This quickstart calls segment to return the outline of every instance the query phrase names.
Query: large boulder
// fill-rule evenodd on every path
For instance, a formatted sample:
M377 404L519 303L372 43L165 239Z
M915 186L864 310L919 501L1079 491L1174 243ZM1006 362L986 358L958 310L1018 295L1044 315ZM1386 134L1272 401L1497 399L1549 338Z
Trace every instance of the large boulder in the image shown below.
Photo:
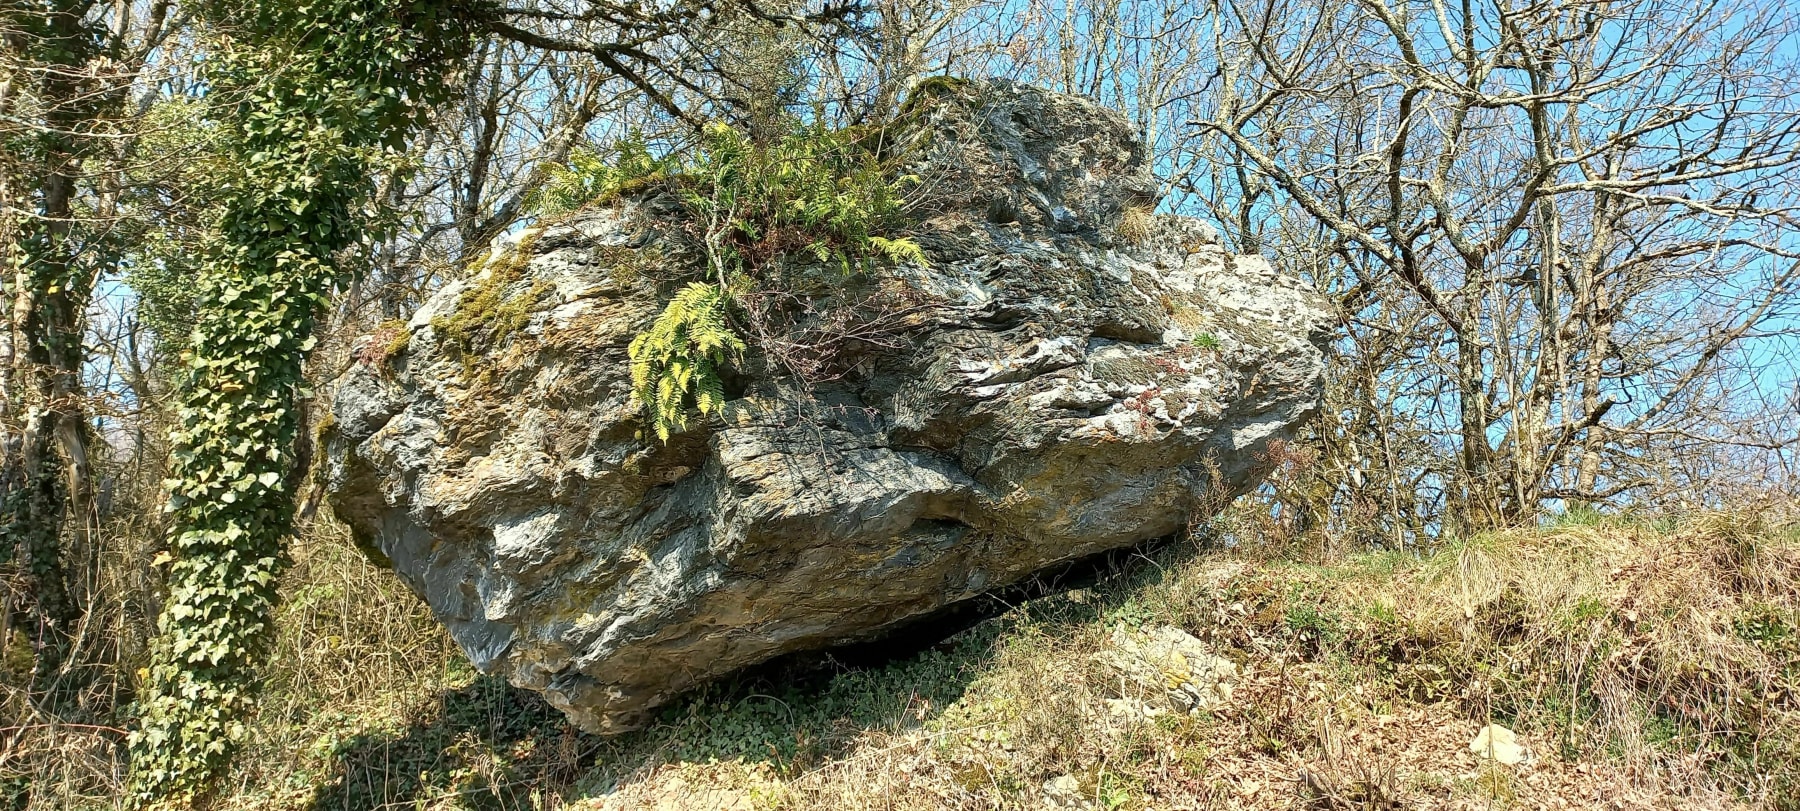
M677 239L679 205L646 191L500 241L477 274L439 290L403 328L366 339L335 386L332 417L323 433L331 503L369 553L388 563L431 605L476 666L540 693L586 729L612 733L642 723L651 709L697 684L785 653L860 640L1065 561L1175 533L1258 483L1269 444L1291 436L1320 399L1327 304L1256 256L1234 256L1197 220L1149 214L1158 190L1142 145L1123 118L1084 100L1011 83L935 81L882 136L904 147L927 266L903 266L878 280L890 290L885 337L865 339L834 372L796 381L793 365L748 358L733 371L726 411L659 442L632 396L627 347L699 260ZM451 325L487 319L478 341Z

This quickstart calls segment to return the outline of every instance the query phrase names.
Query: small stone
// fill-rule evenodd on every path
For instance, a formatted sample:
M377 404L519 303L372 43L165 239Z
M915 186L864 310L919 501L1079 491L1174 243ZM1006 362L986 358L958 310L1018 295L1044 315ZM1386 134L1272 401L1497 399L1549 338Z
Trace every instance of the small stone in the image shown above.
M1079 780L1072 775L1065 774L1046 781L1042 789L1043 808L1052 811L1088 811L1099 808L1085 797Z
M1099 660L1119 677L1115 687L1129 699L1132 693L1158 698L1168 710L1187 713L1216 709L1230 702L1239 673L1236 663L1212 653L1202 641L1176 627L1164 625L1145 631L1129 631L1122 628L1115 632L1107 648L1100 653Z
M1481 757L1509 766L1514 766L1524 762L1528 757L1527 751L1518 743L1516 734L1511 730L1503 726L1491 724L1482 728L1471 742L1469 746L1470 751Z
M1104 703L1109 713L1115 716L1153 718L1159 715L1165 714L1168 710L1134 699L1106 699Z

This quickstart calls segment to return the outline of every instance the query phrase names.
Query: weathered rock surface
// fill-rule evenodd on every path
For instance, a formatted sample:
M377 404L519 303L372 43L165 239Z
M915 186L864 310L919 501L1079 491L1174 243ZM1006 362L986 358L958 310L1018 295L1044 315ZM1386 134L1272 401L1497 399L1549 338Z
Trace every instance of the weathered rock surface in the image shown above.
M331 502L368 550L384 558L429 602L476 665L541 693L587 729L616 732L643 722L648 711L696 684L785 653L859 639L1071 559L1173 533L1259 482L1259 455L1313 412L1320 394L1326 309L1320 297L1255 257L1229 255L1198 221L1143 214L1157 197L1143 148L1122 118L1081 99L995 82L945 85L913 109L907 130L922 220L915 234L932 264L895 270L892 280L924 303L898 348L864 352L841 378L805 391L753 358L739 368L724 419L701 420L666 444L654 440L630 391L627 345L694 261L670 236L668 201L630 198L499 245L483 273L440 290L406 325L407 335L373 337L335 386L334 417L324 435ZM453 345L440 320L485 286L521 315L520 328L472 348Z
M1239 669L1231 660L1215 654L1200 640L1178 628L1165 625L1143 631L1117 630L1097 658L1116 677L1112 684L1119 700L1146 702L1151 709L1188 713L1212 710L1230 701L1238 679Z

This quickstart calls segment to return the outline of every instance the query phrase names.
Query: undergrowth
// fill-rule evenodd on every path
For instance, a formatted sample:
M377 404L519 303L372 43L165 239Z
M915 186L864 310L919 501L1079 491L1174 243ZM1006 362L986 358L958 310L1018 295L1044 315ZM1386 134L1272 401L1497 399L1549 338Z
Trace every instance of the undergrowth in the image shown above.
M1800 536L1750 516L1711 515L1643 522L1595 516L1448 543L1430 552L1382 551L1292 561L1284 547L1166 548L1088 588L1027 602L942 644L876 665L771 668L715 684L666 707L647 729L608 740L577 732L537 697L470 671L426 609L388 573L364 562L338 527L316 526L296 552L263 705L222 807L253 809L849 809L1452 808L1619 807L1796 809L1800 788ZM1227 703L1193 715L1151 711L1097 662L1114 634L1169 625L1185 630L1243 670ZM1472 736L1489 723L1515 730L1529 757L1516 767L1480 760L1467 750ZM87 751L86 790L62 792L69 808L106 808L104 748Z
M717 684L666 708L651 728L611 740L574 733L536 700L442 662L423 683L374 687L390 708L349 699L311 717L271 715L269 740L314 734L306 780L328 778L301 803L266 807L361 808L408 802L424 808L1045 808L1053 785L1072 791L1083 808L1239 807L1244 808L1534 807L1611 798L1630 806L1795 808L1800 780L1800 546L1792 534L1745 517L1705 516L1663 525L1597 517L1451 543L1428 554L1392 551L1338 556L1303 565L1258 549L1165 551L1093 588L1033 601L935 648L871 668L765 672ZM1095 660L1116 630L1179 626L1241 665L1245 673L1228 705L1195 716L1139 712ZM1466 749L1474 731L1492 722L1516 730L1532 758L1517 768L1478 761ZM246 801L270 791L247 778Z

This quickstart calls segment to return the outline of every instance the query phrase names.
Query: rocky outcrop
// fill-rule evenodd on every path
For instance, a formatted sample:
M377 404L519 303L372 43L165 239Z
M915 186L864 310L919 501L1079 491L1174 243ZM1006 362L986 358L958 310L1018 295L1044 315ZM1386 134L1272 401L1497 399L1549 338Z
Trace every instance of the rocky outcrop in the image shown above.
M323 435L332 505L370 552L391 564L431 605L476 665L539 692L589 730L626 730L681 690L781 654L861 639L1068 560L1174 533L1259 482L1261 456L1317 407L1327 310L1320 297L1255 257L1229 255L1201 222L1148 213L1157 196L1144 149L1122 118L1083 100L1004 82L939 82L926 89L894 131L916 177L917 239L931 263L897 269L879 283L905 294L904 324L805 386L753 356L733 372L726 411L660 443L631 397L627 345L696 265L674 236L670 201L649 194L625 198L498 244L479 274L438 291L399 333L368 338L334 388L334 418ZM476 342L447 328L468 307L491 307L496 325Z

